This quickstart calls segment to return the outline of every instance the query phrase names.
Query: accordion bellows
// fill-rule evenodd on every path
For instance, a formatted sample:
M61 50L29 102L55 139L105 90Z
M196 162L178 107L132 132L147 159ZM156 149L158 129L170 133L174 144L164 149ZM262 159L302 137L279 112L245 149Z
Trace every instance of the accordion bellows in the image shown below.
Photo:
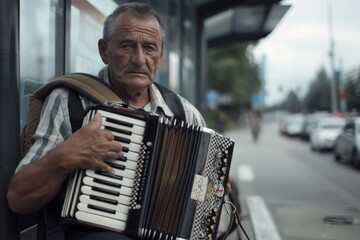
M115 169L115 176L96 170L77 170L70 177L62 212L62 218L67 222L86 225L114 231L122 232L126 235L143 239L212 239L216 237L223 202L226 183L229 172L234 145L234 141L219 134L208 128L181 123L165 121L157 115L145 112L141 110L123 107L117 108L102 106L97 106L89 109L84 119L84 124L88 123L96 113L100 113L102 117L102 127L112 132L116 141L122 144L124 153L123 157L106 162Z

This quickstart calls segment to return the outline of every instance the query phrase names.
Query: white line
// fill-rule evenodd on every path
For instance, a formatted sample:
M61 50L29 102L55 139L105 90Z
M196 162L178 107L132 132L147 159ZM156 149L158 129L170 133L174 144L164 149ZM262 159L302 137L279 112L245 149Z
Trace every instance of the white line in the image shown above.
M254 172L251 166L249 165L240 165L238 168L238 176L240 181L249 182L254 181L255 177Z
M277 228L263 199L259 196L248 196L245 200L247 206L251 221L254 232L255 238L257 240L282 240L282 239Z

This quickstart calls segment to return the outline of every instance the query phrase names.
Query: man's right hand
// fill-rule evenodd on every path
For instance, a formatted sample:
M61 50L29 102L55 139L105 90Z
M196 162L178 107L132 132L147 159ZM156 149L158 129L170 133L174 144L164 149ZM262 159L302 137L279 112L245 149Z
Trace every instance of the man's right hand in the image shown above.
M113 141L115 136L109 131L101 128L102 117L98 113L89 123L77 131L68 139L61 144L55 151L60 154L62 163L61 163L64 168L70 171L77 168L86 169L95 169L107 172L113 174L114 172L112 168L103 161L116 159L122 155L122 145Z
M10 207L14 212L24 214L34 212L41 208L55 196L61 188L62 184L70 172L76 168L101 170L113 174L113 169L103 161L115 159L122 155L122 146L118 143L113 141L114 137L111 132L100 128L102 119L101 115L97 115L86 125L76 132L68 139L37 161L25 166L18 172L14 176L10 183L7 196Z

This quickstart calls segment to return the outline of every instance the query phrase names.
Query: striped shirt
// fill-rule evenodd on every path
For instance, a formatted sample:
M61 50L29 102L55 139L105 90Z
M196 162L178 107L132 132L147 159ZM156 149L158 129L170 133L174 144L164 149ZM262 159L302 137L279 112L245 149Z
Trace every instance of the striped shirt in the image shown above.
M72 133L68 107L68 90L65 88L59 88L52 91L45 101L43 107L39 124L35 133L32 139L33 144L29 151L20 162L16 170L17 172L24 166L38 160L64 141L70 137ZM155 112L160 115L169 119L173 117L174 115L164 100L160 92L156 86L152 84L149 89L151 101L143 109L149 112ZM206 126L204 119L200 113L192 104L182 97L180 95L179 97L184 107L186 120L189 123L197 125ZM107 68L105 68L99 73L99 77L110 84ZM81 101L84 108L96 104L80 96Z

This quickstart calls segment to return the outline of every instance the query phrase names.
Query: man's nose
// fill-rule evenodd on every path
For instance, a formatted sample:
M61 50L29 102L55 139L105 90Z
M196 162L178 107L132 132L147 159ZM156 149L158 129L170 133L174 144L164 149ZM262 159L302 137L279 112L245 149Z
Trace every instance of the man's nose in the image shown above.
M138 65L139 65L139 66L144 64L145 62L145 55L143 49L141 45L137 45L134 52L133 52L131 60L133 64Z

